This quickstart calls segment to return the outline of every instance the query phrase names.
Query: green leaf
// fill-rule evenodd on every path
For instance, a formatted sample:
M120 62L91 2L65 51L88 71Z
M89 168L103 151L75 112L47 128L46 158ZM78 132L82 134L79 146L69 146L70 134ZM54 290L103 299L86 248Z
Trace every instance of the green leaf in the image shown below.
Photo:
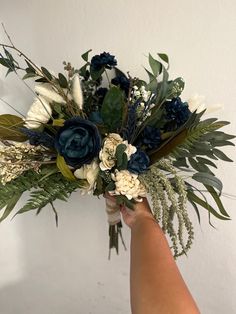
M226 141L232 139L236 138L235 137L235 135L233 135L227 134L221 131L214 131L204 135L203 138L205 140L211 140L222 141Z
M197 196L197 195L190 191L188 191L187 194L188 194L188 198L190 201L195 203L206 209L217 218L223 220L231 220L227 217L223 216L216 211L212 206Z
M98 71L95 71L90 65L90 74L93 80L95 81L99 79L102 75L105 69L104 66L102 69Z
M203 163L197 161L193 158L189 157L191 158L188 158L188 160L193 169L197 170L199 172L206 172L211 174L214 175L207 166Z
M32 78L38 76L34 73L31 72L27 73L21 78L24 80L30 78Z
M197 206L193 201L189 199L189 201L193 207L197 215L197 217L200 225L201 222L201 219L199 211Z
M4 51L6 56L11 63L13 64L15 60L14 59L11 53L4 47Z
M123 170L127 169L127 165L128 161L127 154L125 152L126 148L127 148L125 144L119 144L117 147L116 151L115 156L117 160L117 169L119 170Z
M61 73L59 73L58 76L59 83L60 87L65 88L69 87L68 86L68 82L65 76Z
M27 61L29 60L25 59L25 61L27 65L30 70L30 72L36 73L35 69L30 62Z
M64 125L65 121L64 119L54 119L53 122L53 126L57 126L62 127Z
M235 146L235 144L229 141L223 141L225 140L220 141L212 140L211 143L213 147L217 147L230 146Z
M160 62L153 58L151 54L149 52L149 64L152 70L154 77L156 77L161 73L162 69L162 64Z
M215 168L217 168L217 166L211 161L205 158L201 157L197 157L196 159L201 163L203 163L211 166Z
M199 182L205 185L208 185L214 187L221 193L222 191L223 186L221 181L219 179L212 175L208 173L204 173L200 172L195 174L191 177L196 181Z
M41 69L45 77L50 81L52 80L52 76L50 72L44 67L41 67Z
M5 219L7 218L14 208L20 198L22 194L23 193L16 193L15 195L10 198L4 211L2 216L0 218L0 222L1 222Z
M122 120L124 108L124 95L122 91L118 87L114 86L113 85L107 93L104 99L101 110L101 116L103 120L106 127L108 128L109 132L117 132L121 126L122 124Z
M135 208L134 207L135 201L131 200L129 200L126 196L122 195L119 195L115 197L116 199L117 206L118 205L123 205L131 209Z
M6 58L0 58L0 64L8 68L9 68L9 60Z
M106 192L110 191L114 191L115 189L115 184L113 181L111 182L106 186L105 190Z
M57 166L61 172L63 176L67 179L71 181L76 181L76 179L74 175L66 163L63 156L58 155L57 158Z
M215 156L224 161L233 162L233 160L229 158L221 151L217 149L213 149L212 151Z
M91 49L89 49L89 50L81 55L82 59L87 62L88 61L88 57L89 53L93 50Z
M168 68L169 66L169 59L167 54L163 53L158 53L158 55L162 60L168 64Z
M20 117L14 115L8 114L2 114L4 115L0 115L0 140L11 140L21 142L23 142L27 140L27 136L20 132L18 128L23 126L24 122Z
M205 185L206 188L211 195L215 201L222 215L229 217L229 215L226 211L217 192L216 192L212 186Z

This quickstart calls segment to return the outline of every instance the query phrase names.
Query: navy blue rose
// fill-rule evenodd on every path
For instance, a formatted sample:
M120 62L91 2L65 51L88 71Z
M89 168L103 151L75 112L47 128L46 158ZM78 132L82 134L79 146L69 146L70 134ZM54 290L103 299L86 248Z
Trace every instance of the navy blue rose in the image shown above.
M171 100L172 101L167 101L164 103L164 107L166 112L165 117L167 121L165 128L164 126L165 131L171 131L175 130L184 124L188 119L191 113L188 106L187 102L182 102L180 97L178 97Z
M159 147L161 143L161 133L160 129L150 126L146 126L140 136L138 142L139 146L145 146L147 150L150 150L155 149Z
M130 84L130 80L124 75L119 75L117 76L111 80L111 82L112 84L120 87L120 89L122 89L126 94L127 95L128 95Z
M104 52L99 55L95 55L91 60L91 66L94 71L99 71L104 67L108 69L110 69L115 66L117 65L117 61L114 56L108 53Z
M129 171L135 174L139 174L146 171L147 170L150 163L150 160L146 153L140 150L137 150L136 153L132 154L128 163L128 167L127 167Z
M87 120L83 119L79 117L75 117L66 121L64 125L58 132L55 139L55 147L59 154L64 157L67 164L73 167L78 168L85 164L89 164L94 158L98 156L101 146L101 138L98 130L96 126L91 122Z

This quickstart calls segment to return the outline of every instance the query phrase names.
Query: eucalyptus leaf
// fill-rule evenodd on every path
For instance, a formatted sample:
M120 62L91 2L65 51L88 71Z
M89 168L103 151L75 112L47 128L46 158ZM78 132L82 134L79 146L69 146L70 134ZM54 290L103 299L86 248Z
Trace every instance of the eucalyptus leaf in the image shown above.
M163 53L158 53L158 55L162 60L168 64L169 67L169 58L167 54Z
M32 72L28 72L30 73L26 73L22 78L24 80L30 78L32 78L38 76L34 73Z
M58 74L58 78L60 86L60 87L65 88L69 87L68 86L68 82L65 76L61 73Z
M221 151L217 149L213 149L212 151L215 156L222 160L229 162L233 162L233 160L229 158Z
M162 65L158 60L154 59L150 53L149 54L149 64L152 70L154 77L156 77L161 73L162 69Z
M223 186L221 181L219 179L212 175L208 173L207 173L200 172L195 174L191 177L196 181L199 182L205 185L208 185L214 187L221 193L222 191Z
M222 215L229 217L229 215L226 211L217 192L216 192L212 186L205 185L206 188L211 195L215 201Z
M44 67L41 67L41 69L45 77L50 81L52 80L52 76L50 72Z
M205 158L201 157L200 157L195 158L199 161L198 162L206 164L211 166L215 168L217 168L217 166L211 161Z
M203 200L194 193L192 191L188 191L187 194L188 198L190 201L195 203L208 210L208 212L215 216L217 218L223 220L230 220L229 218L224 216L220 214L209 204Z
M81 55L82 59L87 62L88 61L88 57L89 53L93 50L91 49L89 49L89 50Z

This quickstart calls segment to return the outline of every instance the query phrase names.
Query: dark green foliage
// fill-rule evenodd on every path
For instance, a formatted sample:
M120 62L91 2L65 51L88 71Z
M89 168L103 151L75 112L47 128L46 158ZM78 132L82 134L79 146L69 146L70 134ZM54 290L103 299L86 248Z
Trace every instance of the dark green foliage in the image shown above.
M0 209L6 208L0 220L1 221L7 217L11 212L14 208L15 205L23 193L28 190L37 189L31 192L30 198L26 205L17 212L17 214L25 212L31 210L37 210L39 213L41 209L48 204L58 199L65 201L67 200L72 192L78 188L82 186L83 182L81 181L70 182L63 177L61 173L55 173L53 170L49 176L46 174L50 173L50 167L44 167L40 173L37 173L31 170L27 171L22 175L16 179L6 184L5 186L1 185L0 196Z
M121 127L124 108L124 95L120 88L114 86L110 88L110 89L107 93L104 99L101 110L101 116L103 120L106 127L108 128L109 132L117 132Z
M57 199L64 201L67 201L71 193L78 188L82 186L80 181L71 182L65 179L60 173L56 173L42 181L38 185L38 190L31 192L29 201L15 214L20 214L32 210L37 210L37 213L39 213L43 207L50 203L52 203Z

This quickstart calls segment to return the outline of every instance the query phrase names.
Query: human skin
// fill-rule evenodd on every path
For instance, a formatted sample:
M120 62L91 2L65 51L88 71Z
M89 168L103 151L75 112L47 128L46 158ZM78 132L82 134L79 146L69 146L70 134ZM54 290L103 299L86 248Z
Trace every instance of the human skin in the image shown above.
M200 314L199 310L180 273L172 254L165 236L161 228L152 215L147 199L145 197L142 202L138 203L134 206L134 211L122 206L121 211L124 222L131 228L131 242L130 281L130 293L132 314Z

